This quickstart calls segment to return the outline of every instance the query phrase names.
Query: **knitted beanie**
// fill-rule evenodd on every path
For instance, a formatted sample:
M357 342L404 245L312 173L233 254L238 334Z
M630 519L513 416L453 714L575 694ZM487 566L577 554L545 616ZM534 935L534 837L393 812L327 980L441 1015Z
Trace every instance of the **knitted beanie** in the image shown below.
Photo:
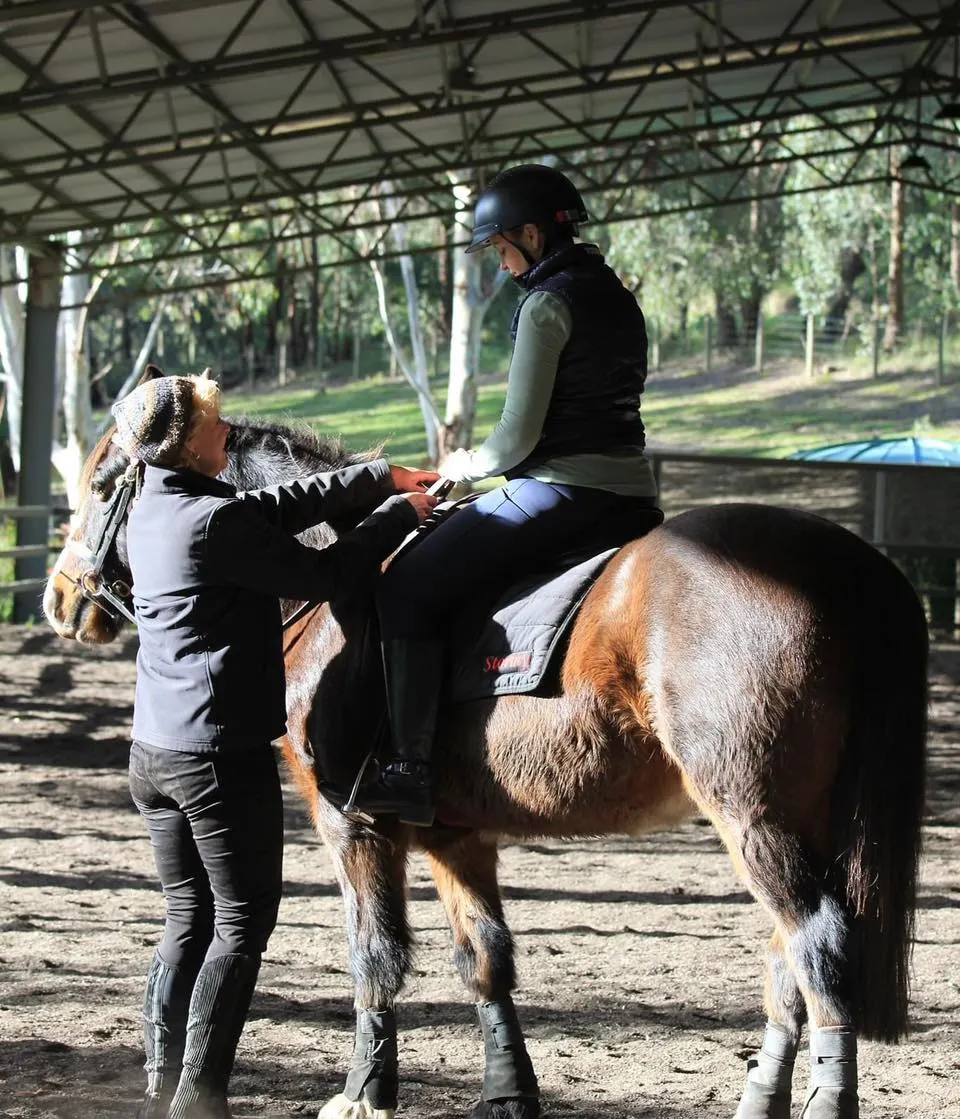
M162 376L145 382L111 407L117 429L114 439L131 457L152 465L170 467L179 465L189 432L194 403L194 378L182 376Z

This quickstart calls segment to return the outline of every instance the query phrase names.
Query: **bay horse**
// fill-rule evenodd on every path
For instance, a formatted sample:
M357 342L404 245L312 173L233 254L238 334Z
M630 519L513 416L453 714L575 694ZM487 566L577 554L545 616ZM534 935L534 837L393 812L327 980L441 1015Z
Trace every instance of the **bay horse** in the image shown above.
M713 823L742 881L772 920L765 999L768 1023L785 1042L789 1073L804 1024L814 1038L835 1032L892 1042L905 1032L925 766L927 631L917 596L895 565L859 537L819 517L770 506L726 504L684 512L618 551L582 603L563 656L557 695L516 695L443 708L436 751L438 823L415 830L384 819L369 827L347 819L320 795L321 781L351 775L376 733L382 682L362 653L370 618L366 599L323 604L296 621L286 633L288 728L282 751L330 854L343 897L357 1012L356 1045L343 1092L324 1106L321 1118L393 1119L400 1075L394 1007L412 960L404 884L409 851L425 852L454 937L454 964L477 1006L485 1053L481 1099L471 1113L476 1119L536 1119L540 1093L514 1005L514 949L496 880L499 838L630 834L670 827L701 812ZM124 524L115 507L128 461L106 433L83 470L83 499L44 593L45 614L60 636L95 643L113 640L124 620L98 592L107 588L130 605ZM364 460L305 431L235 422L224 479L245 490ZM810 1091L804 1119L846 1119L857 1114L855 1049L846 1089ZM748 1083L736 1115L742 1119L789 1119L790 1076L773 1091ZM320 525L302 538L321 548L345 526Z

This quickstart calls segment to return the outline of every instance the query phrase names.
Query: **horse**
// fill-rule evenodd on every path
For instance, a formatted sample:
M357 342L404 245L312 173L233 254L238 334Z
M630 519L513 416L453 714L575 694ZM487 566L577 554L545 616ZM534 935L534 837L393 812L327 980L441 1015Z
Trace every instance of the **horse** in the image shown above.
M744 884L772 920L764 996L769 1029L783 1042L787 1074L772 1088L747 1081L737 1119L789 1119L791 1066L806 1024L815 1067L814 1038L852 1036L844 1089L810 1088L804 1119L848 1119L857 1113L855 1038L896 1042L905 1031L925 770L927 628L916 594L894 564L862 539L823 518L773 506L724 503L684 512L616 552L579 607L551 695L516 695L443 707L437 729L437 822L429 829L408 828L386 818L369 825L348 819L321 794L325 781L350 776L376 734L382 682L363 653L371 619L367 594L298 611L288 602L285 658L288 718L282 753L333 861L343 898L357 1016L356 1045L343 1090L321 1109L321 1119L393 1119L400 1091L395 1006L411 961L412 937L404 901L407 853L425 853L454 937L454 964L476 1005L484 1046L483 1080L473 1119L537 1119L540 1092L514 1002L514 946L496 879L499 839L634 834L669 828L701 813L713 824ZM112 641L125 621L101 591L132 607L123 515L117 510L129 463L106 433L91 453L82 475L83 498L44 592L45 615L61 636L91 643ZM246 490L369 459L297 428L235 421L224 480ZM322 548L347 526L319 525L301 538Z

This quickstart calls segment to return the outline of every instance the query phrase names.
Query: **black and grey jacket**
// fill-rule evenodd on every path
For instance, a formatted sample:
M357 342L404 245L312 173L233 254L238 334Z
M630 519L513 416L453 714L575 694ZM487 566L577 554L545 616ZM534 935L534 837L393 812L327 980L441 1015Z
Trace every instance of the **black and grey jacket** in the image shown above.
M645 437L639 409L647 373L647 337L644 317L632 292L626 289L595 246L580 243L564 246L543 258L515 280L528 292L546 291L563 297L572 314L572 332L560 356L553 391L539 441L528 457L507 472L507 478L518 477L550 458L582 454L640 454L644 447ZM515 341L520 311L519 306L510 329Z
M413 506L395 493L386 461L382 460L247 493L191 470L146 467L142 493L129 518L127 543L140 641L133 732L134 739L158 747L190 753L209 753L260 746L285 734L285 691L279 598L328 600L349 592L375 577L382 562L418 522ZM320 522L372 510L377 510L352 531L324 549L307 548L292 535Z

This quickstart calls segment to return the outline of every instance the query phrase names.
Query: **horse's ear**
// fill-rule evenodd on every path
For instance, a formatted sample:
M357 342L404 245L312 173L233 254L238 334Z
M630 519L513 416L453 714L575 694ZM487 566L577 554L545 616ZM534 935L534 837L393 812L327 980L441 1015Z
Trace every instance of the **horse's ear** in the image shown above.
M165 376L164 372L156 365L150 362L146 367L137 385L141 385L151 380Z

